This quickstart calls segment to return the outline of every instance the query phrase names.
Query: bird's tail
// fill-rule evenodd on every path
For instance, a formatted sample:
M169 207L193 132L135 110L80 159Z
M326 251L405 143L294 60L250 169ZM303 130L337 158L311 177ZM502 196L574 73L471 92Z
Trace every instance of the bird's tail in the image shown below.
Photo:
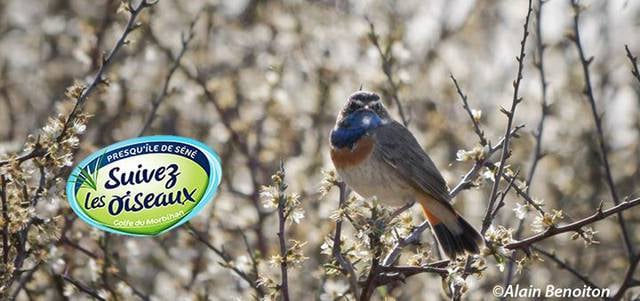
M479 253L481 248L484 244L484 240L477 230L472 226L452 208L439 202L432 200L425 202L421 202L425 215L430 224L433 231L442 249L447 256L452 259L458 256L467 253L475 254Z

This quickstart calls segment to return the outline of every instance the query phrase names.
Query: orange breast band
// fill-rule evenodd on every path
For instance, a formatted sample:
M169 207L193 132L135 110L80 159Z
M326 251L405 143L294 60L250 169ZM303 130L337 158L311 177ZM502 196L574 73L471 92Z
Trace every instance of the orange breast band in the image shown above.
M331 149L330 154L333 162L336 168L344 168L360 164L368 158L372 152L375 142L373 138L369 136L366 136L357 141L353 149L347 148L348 147L337 149Z

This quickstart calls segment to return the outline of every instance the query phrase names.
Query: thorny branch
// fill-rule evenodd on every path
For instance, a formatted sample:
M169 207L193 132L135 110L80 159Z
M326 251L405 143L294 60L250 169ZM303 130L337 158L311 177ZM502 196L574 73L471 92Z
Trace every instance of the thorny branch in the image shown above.
M398 112L405 127L410 123L406 116L401 102L399 98L399 89L398 84L393 77L393 70L394 59L391 50L391 46L390 42L384 50L381 44L379 35L376 33L374 24L370 20L366 19L369 24L370 30L368 35L369 39L376 49L380 57L383 71L390 89L390 93L395 105L398 107Z
M280 190L277 208L278 220L278 232L277 234L279 242L280 252L280 264L281 280L279 289L284 301L289 301L290 299L289 295L288 276L288 251L286 241L285 223L287 218L285 210L287 201L287 197L284 192L286 185L284 182L285 173L283 163L281 160L279 170L276 174L276 177L279 177L278 181L280 182L278 189Z
M461 99L463 103L463 107L467 113L472 122L473 127L476 134L479 138L481 147L487 145L487 141L483 131L480 127L479 122L469 106L468 102L467 97L462 91L455 77L450 73L450 77L454 84L457 92Z
M509 249L519 249L526 248L532 244L548 238L562 233L579 231L583 227L585 226L601 220L613 214L617 214L625 210L640 204L640 197L629 201L624 201L613 207L603 211L602 204L601 204L595 213L588 217L563 226L551 227L540 233L524 239L507 244L505 247Z
M632 72L632 74L638 82L640 85L640 72L638 66L638 57L633 55L632 54L627 44L625 47L626 54L632 66L631 74Z
M541 100L541 113L536 132L534 132L535 144L533 153L531 157L531 163L526 182L526 188L524 193L517 192L543 216L545 213L539 205L531 200L530 192L535 173L539 162L543 158L542 145L542 138L546 116L549 114L549 107L547 99L547 93L548 83L546 80L544 60L544 52L547 46L543 43L542 30L542 12L545 1L538 0L535 12L535 36L537 57L534 56L534 65L538 72L540 78ZM509 261L507 269L507 275L505 279L505 285L511 284L514 274L514 261ZM521 237L524 227L526 217L522 217L518 222L514 238L518 239Z
M350 290L353 295L357 297L357 275L355 271L352 263L346 258L342 255L341 246L341 235L343 219L341 215L336 222L336 226L333 241L332 254L341 267L348 276L350 284ZM347 199L349 194L349 190L344 182L340 182L336 184L339 189L339 210L342 209L344 204Z
M130 14L127 24L123 33L107 56L103 58L102 64L90 83L83 91L79 98L77 99L74 107L68 117L64 125L63 134L70 125L71 125L76 115L83 107L89 95L101 84L108 84L108 80L104 76L121 48L130 43L127 39L128 35L140 27L141 23L137 22L137 18L143 10L154 5L158 1L145 0L141 0L138 5L134 7L130 2L128 5L128 10Z
M170 68L163 82L163 86L161 91L151 102L152 106L151 110L140 132L139 136L144 135L156 117L158 108L164 99L167 95L169 91L169 84L174 74L179 68L181 65L181 60L188 48L189 43L190 43L194 36L194 26L198 19L197 16L190 24L188 31L181 36L181 48L177 56L173 59L173 63Z
M581 280L587 285L593 288L600 288L595 284L585 275L581 273L574 268L568 263L558 258L556 254L547 251L541 248L534 245L532 249L548 258L557 264L561 268L568 271L572 274L577 278Z
M191 235L206 246L220 257L224 262L220 262L220 265L231 270L253 288L257 295L260 297L264 296L264 292L261 287L257 285L257 280L251 277L243 271L239 269L234 265L233 260L229 254L223 249L215 247L211 242L190 223L186 223L186 227Z
M589 103L594 120L597 133L600 150L600 154L605 172L607 185L608 185L613 202L617 205L620 203L619 197L614 182L608 157L608 150L602 126L602 118L597 111L596 102L592 87L589 69L589 66L593 60L593 56L587 59L584 52L581 40L579 25L579 18L582 9L577 0L570 0L574 11L573 26L573 35L572 39L578 51L579 57L582 67L585 87L583 92ZM632 258L634 253L633 246L622 212L617 212L619 222L622 233L625 248L630 259Z
M101 296L100 296L98 292L87 285L82 283L79 281L72 278L67 275L60 275L61 278L73 285L81 291L90 296L94 299L97 300L102 301L106 301L106 299Z
M502 150L497 172L495 172L494 180L489 199L489 204L482 223L481 233L484 234L489 227L491 223L490 215L493 210L502 177L507 160L510 155L510 134L517 106L522 100L519 95L520 84L523 77L524 62L527 38L529 34L528 26L532 10L532 1L528 0L528 8L523 28L523 36L520 45L520 53L516 60L518 63L518 68L516 78L513 83L514 92L510 109L508 111L502 107L500 111L507 116L507 123Z
M8 263L9 257L9 247L10 249L9 240L9 232L8 228L9 224L8 205L6 189L6 179L4 175L0 175L0 199L2 207L3 226L2 233L2 238L3 258L2 260L5 265Z

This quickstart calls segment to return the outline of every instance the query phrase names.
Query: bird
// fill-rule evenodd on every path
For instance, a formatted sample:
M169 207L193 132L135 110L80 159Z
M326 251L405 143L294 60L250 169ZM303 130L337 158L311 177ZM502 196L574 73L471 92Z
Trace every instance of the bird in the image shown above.
M478 254L485 241L477 230L452 207L451 200L446 182L434 163L422 148L412 133L402 124L393 119L376 93L360 90L350 95L337 117L335 125L330 134L330 157L339 176L351 189L364 198L376 197L384 203L395 207L414 202L419 203L441 248L447 256L452 259L465 254Z

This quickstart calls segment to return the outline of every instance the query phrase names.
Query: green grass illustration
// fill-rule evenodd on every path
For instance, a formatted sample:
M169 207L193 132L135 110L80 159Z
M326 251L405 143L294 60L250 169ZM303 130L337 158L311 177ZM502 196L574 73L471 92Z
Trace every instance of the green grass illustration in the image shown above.
M92 170L88 164L86 167L82 168L79 174L75 175L77 180L83 181L80 187L86 187L91 189L97 192L98 174L98 170L104 154L97 158L97 161Z

